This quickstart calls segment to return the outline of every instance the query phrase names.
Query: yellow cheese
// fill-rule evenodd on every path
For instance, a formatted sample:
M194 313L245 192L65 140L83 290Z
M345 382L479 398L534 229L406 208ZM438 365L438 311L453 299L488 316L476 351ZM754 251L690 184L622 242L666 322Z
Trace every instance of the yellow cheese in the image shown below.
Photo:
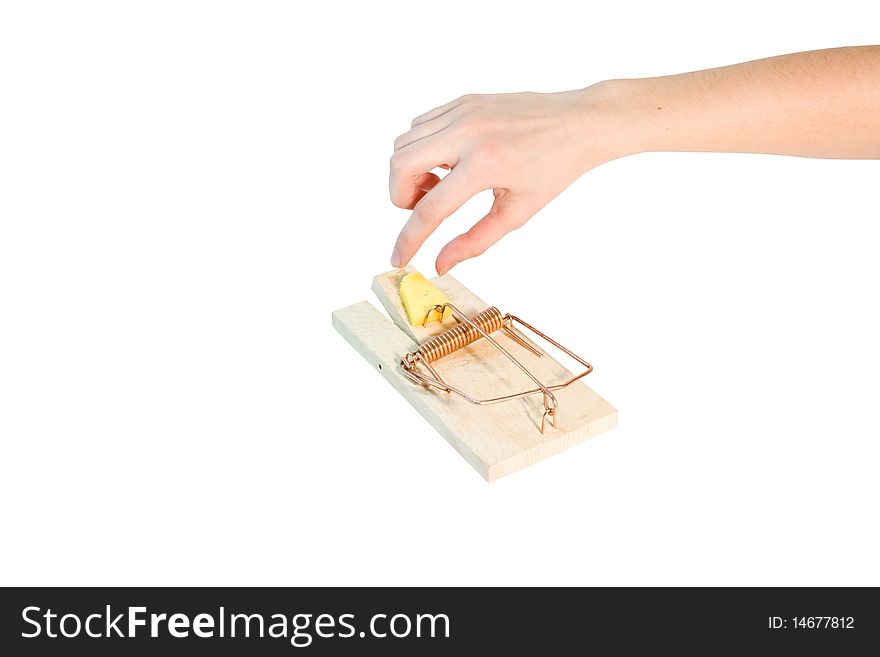
M419 273L415 272L405 275L401 281L399 291L402 303L411 324L421 326L425 321L426 314L432 306L441 305L448 302L447 298ZM428 321L440 321L441 317L439 311L431 311Z

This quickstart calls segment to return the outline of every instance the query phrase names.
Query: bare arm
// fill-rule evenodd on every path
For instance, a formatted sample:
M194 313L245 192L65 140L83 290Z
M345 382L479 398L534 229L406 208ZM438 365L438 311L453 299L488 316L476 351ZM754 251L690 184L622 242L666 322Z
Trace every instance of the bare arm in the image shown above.
M742 152L763 153L829 158L880 158L880 45L798 53L698 72L643 80L621 81L623 102L631 103L632 120L641 127L641 150Z
M411 130L397 138L391 164L390 194L395 205L414 210L398 238L392 258L394 267L407 263L434 229L474 194L493 188L496 200L489 214L443 248L437 259L437 270L442 274L460 261L479 255L508 232L520 226L582 174L607 161L635 153L653 151L700 151L765 153L828 158L880 158L880 45L798 53L703 71L663 77L602 82L585 89L554 94L510 94L463 97L413 119ZM442 181L429 171L438 165L452 169Z

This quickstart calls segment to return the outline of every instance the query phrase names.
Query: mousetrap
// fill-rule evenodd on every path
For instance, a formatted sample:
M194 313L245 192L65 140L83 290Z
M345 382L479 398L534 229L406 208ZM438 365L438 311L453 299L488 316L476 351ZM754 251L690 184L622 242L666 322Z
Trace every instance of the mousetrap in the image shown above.
M411 266L376 276L372 288L393 322L366 301L335 311L332 318L335 329L380 372L444 437L478 472L490 481L537 462L616 426L617 411L581 381L593 368L586 360L514 315L505 314L480 299L448 274L429 281L449 300L428 310L440 319L415 326L410 323L399 293L402 278L416 271ZM577 365L575 373L570 372L534 341L534 336L570 357Z

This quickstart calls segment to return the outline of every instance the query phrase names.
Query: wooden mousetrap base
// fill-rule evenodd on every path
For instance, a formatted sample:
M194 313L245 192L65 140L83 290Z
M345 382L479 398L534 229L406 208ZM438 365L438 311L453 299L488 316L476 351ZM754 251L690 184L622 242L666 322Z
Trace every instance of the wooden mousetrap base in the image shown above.
M537 395L481 407L455 395L425 389L406 378L400 368L400 360L404 353L415 350L421 342L453 325L454 320L430 323L427 328L409 325L398 291L401 277L415 270L408 266L374 278L373 290L393 321L389 320L366 300L332 313L333 326L436 430L489 482L564 450L616 426L618 411L580 380L554 393L559 403L559 430L548 426L546 434L541 434L542 397ZM487 398L533 386L527 377L484 338L437 361L434 366L447 381L464 389L477 398ZM523 361L546 386L564 380L572 374L545 352L542 358L535 358L499 330L492 337ZM448 274L430 281L454 304L469 317L489 306ZM580 345L568 345L588 359L590 354Z

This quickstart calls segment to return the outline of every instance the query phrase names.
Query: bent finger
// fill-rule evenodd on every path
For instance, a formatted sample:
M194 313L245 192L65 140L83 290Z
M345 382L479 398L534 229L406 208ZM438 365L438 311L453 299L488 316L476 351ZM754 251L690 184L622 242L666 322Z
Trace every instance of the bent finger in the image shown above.
M432 136L397 151L390 158L389 191L392 202L398 207L412 209L416 199L420 198L418 184L426 180L425 175L436 167L446 165L453 166L458 162L455 147L451 140L436 136Z
M453 239L439 252L435 266L438 274L443 275L460 262L480 255L497 242L508 233L524 225L535 213L526 203L512 203L497 198L490 212L465 233Z
M425 122L418 125L397 137L394 142L394 150L396 151L426 138L437 134L449 127L452 123L457 115L454 111L451 111L436 119Z
M412 258L424 242L443 221L482 189L475 179L460 168L454 169L416 204L412 214L402 229L397 239L392 257L392 266L403 266Z

